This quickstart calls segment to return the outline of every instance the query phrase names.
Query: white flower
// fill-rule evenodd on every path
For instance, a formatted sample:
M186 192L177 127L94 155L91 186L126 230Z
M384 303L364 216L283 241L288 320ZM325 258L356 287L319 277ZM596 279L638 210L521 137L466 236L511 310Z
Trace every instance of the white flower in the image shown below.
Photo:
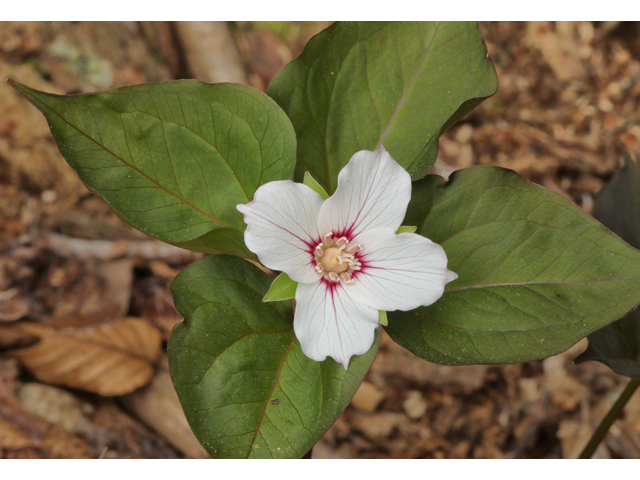
M447 258L443 248L421 235L410 233L395 234L403 221L411 195L411 176L382 148L375 151L361 151L353 155L348 165L340 172L336 192L325 201L310 187L290 181L270 182L258 188L251 203L236 206L244 215L246 245L267 268L285 272L298 284L295 296L297 304L294 319L294 331L306 356L320 362L330 356L347 368L351 356L365 353L371 347L379 318L378 311L409 310L432 304L442 296L445 284L456 279L457 275L446 268Z

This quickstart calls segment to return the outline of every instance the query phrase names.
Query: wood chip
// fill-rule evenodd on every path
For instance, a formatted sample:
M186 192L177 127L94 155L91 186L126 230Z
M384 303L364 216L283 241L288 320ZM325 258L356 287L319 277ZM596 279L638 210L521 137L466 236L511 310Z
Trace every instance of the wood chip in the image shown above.
M352 399L351 404L360 410L366 413L373 413L384 398L384 393L372 384L368 382L364 381L361 385Z
M228 82L247 85L248 81L237 47L225 22L176 22L176 30L184 51L188 67L194 78L209 83Z
M420 391L413 390L409 391L407 397L403 403L403 408L406 413L410 418L415 420L421 418L425 413L427 409L427 402L424 400Z
M168 357L164 353L159 362L160 368L149 385L131 394L125 396L120 399L121 403L144 423L162 435L172 445L184 453L189 458L210 458L207 453L197 440L189 426L170 378L168 370Z

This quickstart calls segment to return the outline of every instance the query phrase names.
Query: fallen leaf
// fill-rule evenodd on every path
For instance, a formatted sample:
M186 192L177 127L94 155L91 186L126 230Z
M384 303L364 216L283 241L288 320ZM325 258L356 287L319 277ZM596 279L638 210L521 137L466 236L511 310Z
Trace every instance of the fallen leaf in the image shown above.
M18 405L11 402L0 402L0 458L91 458L95 457L87 443L79 437L67 431L58 425L51 424L38 416L24 410Z
M70 432L77 433L86 431L88 427L87 415L92 409L91 404L82 401L71 393L59 388L39 383L32 382L24 384L18 388L17 396L22 408L27 411L37 415L52 423L60 426Z
M15 450L33 446L34 444L29 435L14 425L0 418L0 449Z
M91 328L58 331L50 327L30 322L16 324L23 330L39 337L41 341L27 348L11 350L7 353L17 358L41 381L89 391L105 396L124 395L148 383L153 376L155 363L160 353L162 338L161 333L145 319L129 317L116 322Z
M39 338L37 335L22 328L23 323L7 324L9 323L0 325L0 351L11 349L28 347L38 342Z

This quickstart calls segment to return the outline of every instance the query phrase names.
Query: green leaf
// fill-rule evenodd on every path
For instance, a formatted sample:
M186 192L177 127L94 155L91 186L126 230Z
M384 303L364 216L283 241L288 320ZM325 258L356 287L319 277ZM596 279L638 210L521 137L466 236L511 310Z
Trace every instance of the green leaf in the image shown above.
M321 196L323 200L329 199L329 195L324 189L312 176L309 172L305 172L303 184L307 185L309 187Z
M378 329L375 343L367 354L352 358L348 371L330 358L322 362L311 361L302 352L292 328L292 305L288 302L263 303L262 299L269 288L270 279L255 266L236 257L220 255L198 260L177 276L171 287L177 309L186 319L174 328L169 345L170 372L177 392L190 425L198 439L212 456L218 458L293 458L303 456L338 417L353 396L370 366L377 350L380 334Z
M417 231L417 227L415 226L402 226L397 229L396 234L405 233L413 233Z
M437 176L430 176L414 184L413 195L405 222L418 225L418 232L443 246L447 254L450 269L460 277L448 285L442 298L429 307L421 307L411 312L390 312L387 331L394 340L420 357L440 364L508 363L539 359L562 352L585 336L621 317L640 301L640 254L568 200L531 183L509 170L491 167L477 167L455 172L448 182Z
M625 167L615 174L598 195L594 208L594 217L635 248L640 248L640 171L627 152L625 152ZM640 380L640 312L635 310L623 318L595 332L588 336L588 349L574 361L580 363L590 360L600 361L619 374Z
M271 181L292 178L295 160L296 140L292 125L283 111L267 96L251 88L232 84L210 85L195 81L177 81L124 87L108 93L62 96L40 92L19 84L11 83L45 115L61 152L90 190L104 198L119 215L140 230L163 241L189 249L211 253L222 252L254 257L245 248L242 237L245 225L235 205L249 202L260 185Z
M338 22L310 40L302 54L284 68L272 81L267 92L290 116L298 137L296 180L301 181L305 170L309 171L330 194L335 190L339 172L358 150L372 150L383 144L395 160L410 172L414 180L425 177L436 159L439 135L487 97L494 94L497 88L496 73L488 56L477 24L466 22Z
M268 291L262 300L264 302L268 302L286 300L295 298L295 294L297 287L297 282L294 282L286 273L281 272L272 283Z
M636 309L621 319L595 332L588 336L588 349L575 359L575 363L582 363L586 361L598 361L608 366L617 374L640 380L640 312Z

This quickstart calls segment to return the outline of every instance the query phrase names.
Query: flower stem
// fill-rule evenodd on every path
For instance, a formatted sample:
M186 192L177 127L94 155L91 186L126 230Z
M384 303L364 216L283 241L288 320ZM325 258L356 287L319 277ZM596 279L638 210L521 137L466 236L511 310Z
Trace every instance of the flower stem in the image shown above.
M640 384L640 380L632 379L628 384L595 431L591 438L579 457L581 459L587 459L591 457L600 443L601 443L612 424L617 418L628 401L632 396Z

